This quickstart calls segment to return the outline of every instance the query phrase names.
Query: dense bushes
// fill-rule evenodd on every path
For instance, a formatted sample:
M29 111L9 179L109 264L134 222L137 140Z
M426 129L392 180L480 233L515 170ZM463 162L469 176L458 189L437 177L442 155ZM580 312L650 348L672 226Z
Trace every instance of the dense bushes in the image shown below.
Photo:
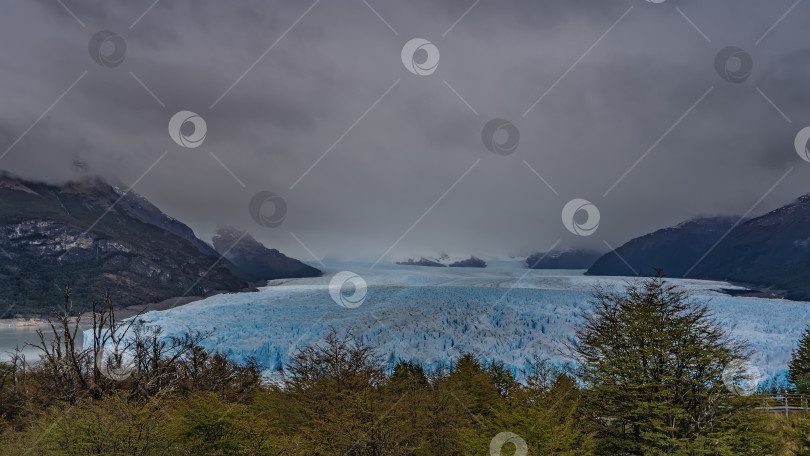
M48 394L38 387L42 368L32 368L24 374L31 389L20 393L20 412L8 417L0 454L120 455L214 454L255 455L455 455L486 454L491 438L507 429L525 438L534 454L577 454L589 445L590 436L583 432L578 406L582 396L573 379L561 371L541 382L519 384L511 380L496 382L502 373L500 366L485 366L469 354L459 358L453 371L428 375L417 364L399 363L390 375L384 373L382 361L368 348L357 344L352 338L332 335L322 345L305 350L296 357L285 377L263 384L258 378L241 372L236 381L215 385L187 380L190 386L146 396L133 394L128 378L96 399L89 394L74 401L53 400L46 407L39 397ZM221 374L220 363L201 363L194 372L198 378ZM548 363L539 362L536 371L548 373Z
M728 363L745 359L746 349L716 327L705 308L692 303L658 276L619 293L598 289L594 296L594 310L578 333L578 344L570 348L579 359L578 369L535 358L519 383L502 364L482 362L472 354L462 354L448 371L427 372L417 363L401 362L389 372L380 354L348 335L330 334L323 342L297 352L283 373L262 380L257 363L236 364L223 355L203 350L204 333L166 340L149 328L116 326L110 302L101 303L95 323L93 347L69 352L76 334L67 320L56 319L51 344L43 333L43 360L31 365L18 357L0 367L0 454L59 455L415 455L488 455L495 435L509 436L501 454L510 455L524 442L529 455L661 455L792 454L810 442L810 424L797 415L791 421L756 410L757 402L730 394L720 377ZM115 337L110 330L131 331L128 339L116 339L133 354L127 374L111 379L98 352Z

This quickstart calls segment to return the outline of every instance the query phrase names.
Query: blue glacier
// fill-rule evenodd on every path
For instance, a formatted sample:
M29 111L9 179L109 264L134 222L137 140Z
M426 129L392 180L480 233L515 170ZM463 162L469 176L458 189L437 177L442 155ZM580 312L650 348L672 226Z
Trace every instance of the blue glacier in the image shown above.
M320 341L331 331L353 335L376 348L381 357L390 364L403 360L415 361L433 369L449 367L454 359L466 352L474 353L486 361L500 360L519 377L530 359L537 356L562 363L571 361L568 348L574 341L574 328L590 308L591 291L596 283L621 288L630 278L584 276L582 271L558 270L527 270L518 262L501 262L487 268L424 268L409 266L381 265L371 270L369 263L328 263L323 277L271 281L257 292L218 295L169 310L148 312L140 317L145 323L162 326L166 338L190 330L212 331L203 344L209 349L230 354L239 362L254 356L269 371L280 371L298 349ZM719 290L739 288L724 282L672 279L672 283L690 292L694 299L707 302L718 322L731 330L736 337L748 341L754 350L752 362L767 378L784 372L792 350L810 320L810 303L785 300L729 296ZM358 308L346 308L335 303L329 292L330 279L336 272L350 270L364 279L368 287L365 299Z

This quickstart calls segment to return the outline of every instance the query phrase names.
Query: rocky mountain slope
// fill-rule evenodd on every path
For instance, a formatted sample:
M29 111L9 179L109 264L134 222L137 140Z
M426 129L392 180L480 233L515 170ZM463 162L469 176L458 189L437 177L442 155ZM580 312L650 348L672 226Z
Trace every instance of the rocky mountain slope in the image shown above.
M804 195L793 202L759 217L747 221L735 227L723 241L690 273L688 277L714 278L752 284L786 292L786 297L793 299L810 300L810 195Z
M122 306L156 302L179 296L203 296L220 291L236 291L246 288L252 276L218 255L214 249L197 238L189 227L167 216L145 199L131 192L127 193L100 180L89 180L60 186L27 181L3 173L0 177L0 286L4 291L0 296L0 316L48 314L61 299L61 291L69 284L73 290L73 307L76 312L87 310L92 299L100 299L108 289L116 304Z
M782 293L788 298L806 300L810 299L810 195L804 195L793 202L761 216L740 222L735 228L736 218L704 218L696 219L634 239L599 259L587 272L593 275L635 275L616 254L617 253L641 275L648 275L654 267L663 268L667 276L726 280L744 283Z
M589 250L575 250L557 251L551 252L547 254L541 252L530 255L526 260L527 267L531 269L586 269L592 265L602 254L598 252Z
M215 250L238 268L251 276L253 280L269 280L283 278L317 277L321 275L321 271L292 258L286 256L275 249L269 249L257 241L249 234L234 228L227 227L218 229L212 241Z
M488 264L486 260L480 258L474 255L466 256L451 256L446 253L442 253L437 256L421 256L418 261L411 258L405 260L396 262L397 265L432 267L449 267L472 268L486 268Z
M449 267L478 268L487 268L487 262L475 256L471 256L470 258L453 262L449 264Z
M733 226L737 219L732 217L701 217L691 219L672 227L662 229L634 239L619 247L613 252L606 253L593 263L587 273L591 275L652 275L655 269L662 269L669 277L682 277L698 260L704 254Z
M432 267L446 267L446 265L434 260L428 259L423 257L416 261L411 258L405 261L397 261L396 264L399 265L415 266Z

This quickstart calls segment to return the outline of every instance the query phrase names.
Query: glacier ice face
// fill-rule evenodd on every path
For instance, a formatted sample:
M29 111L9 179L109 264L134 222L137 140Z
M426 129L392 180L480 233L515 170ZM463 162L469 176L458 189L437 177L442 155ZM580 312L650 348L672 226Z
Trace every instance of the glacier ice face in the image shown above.
M446 367L461 354L471 351L485 361L500 360L517 375L535 355L561 362L570 361L566 344L573 341L575 326L582 321L581 314L588 311L592 287L597 284L623 286L629 278L583 276L580 271L526 270L516 264L501 263L493 268L425 268L391 265L370 269L367 263L329 263L324 277L273 281L255 293L222 294L166 311L150 312L140 316L145 323L162 326L165 336L178 335L187 330L213 330L212 335L203 344L211 350L230 353L237 361L254 356L269 370L280 370L298 349L322 340L328 332L350 333L373 346L386 361L412 360L433 368ZM716 290L736 287L727 283L673 278L672 283L690 291L695 299L706 301L720 324L732 329L736 336L749 342L755 351L752 361L767 377L785 371L793 347L810 321L810 304L783 300L728 296ZM365 279L369 288L365 300L359 308L340 307L331 299L328 287L331 277L341 270L353 271Z

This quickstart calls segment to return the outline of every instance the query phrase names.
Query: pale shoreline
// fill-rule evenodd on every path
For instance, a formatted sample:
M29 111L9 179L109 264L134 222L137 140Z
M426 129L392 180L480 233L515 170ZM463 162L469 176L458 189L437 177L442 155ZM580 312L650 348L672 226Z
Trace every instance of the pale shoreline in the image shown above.
M42 327L46 328L50 327L49 319L55 323L58 321L53 317L14 317L16 318L4 319L0 319L0 329L13 328L26 328L24 327L38 328ZM71 315L70 319L73 323L77 317ZM82 321L87 321L83 313ZM91 317L90 321L92 321Z
M41 317L31 317L27 318L18 318L4 319L0 320L0 328L19 327L32 327L49 326L48 319Z
M119 321L135 316L142 312L156 310L165 310L207 298L208 296L188 296L177 298L170 298L158 303L151 303L143 305L137 305L121 308L116 308L116 320ZM56 322L55 317L35 316L37 317L17 317L5 319L0 319L0 329L29 327L40 327L49 328L49 319ZM83 323L88 324L92 324L92 312L83 312L80 316ZM76 316L70 316L71 320L75 320ZM212 295L221 294L219 293L213 293Z

